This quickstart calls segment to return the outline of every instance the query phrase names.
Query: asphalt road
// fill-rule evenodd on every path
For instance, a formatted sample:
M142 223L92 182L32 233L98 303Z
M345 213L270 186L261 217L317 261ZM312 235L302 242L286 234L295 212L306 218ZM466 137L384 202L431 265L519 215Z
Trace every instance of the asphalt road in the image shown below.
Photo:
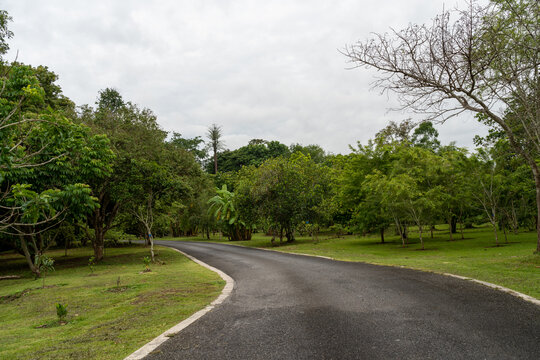
M504 293L468 281L412 270L338 261L231 246L223 244L157 241L156 243L177 248L225 272L237 281L230 297L215 309L157 348L147 359L400 359L540 359L540 307Z

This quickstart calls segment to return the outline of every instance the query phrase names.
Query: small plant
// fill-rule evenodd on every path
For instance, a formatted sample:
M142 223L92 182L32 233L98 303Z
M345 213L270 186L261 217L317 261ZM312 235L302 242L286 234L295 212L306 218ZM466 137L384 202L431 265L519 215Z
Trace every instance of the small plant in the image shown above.
M120 286L120 275L117 279L116 287L119 288Z
M54 259L51 258L44 255L36 255L35 258L35 266L38 268L39 272L43 279L43 282L42 286L44 289L45 285L45 278L48 272L50 271L54 271Z
M143 258L143 261L145 265L146 269L146 271L151 271L150 269L150 265L151 261L150 257L147 256Z
M91 256L88 261L88 265L90 269L91 273L95 272L94 271L94 267L96 264L95 257L93 256Z
M57 315L60 322L64 322L63 321L67 315L68 311L67 309L67 305L64 305L60 303L57 303L56 306Z

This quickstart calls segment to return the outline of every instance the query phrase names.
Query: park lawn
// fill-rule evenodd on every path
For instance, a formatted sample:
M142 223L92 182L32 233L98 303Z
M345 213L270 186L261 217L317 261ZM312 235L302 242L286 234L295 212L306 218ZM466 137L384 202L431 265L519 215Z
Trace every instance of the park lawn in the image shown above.
M356 261L383 265L398 266L440 273L449 273L474 278L503 286L540 299L540 254L533 253L536 248L536 232L524 232L517 235L508 234L508 244L505 243L503 233L499 234L501 246L495 247L494 237L491 227L485 226L464 230L465 239L463 241L460 234L454 234L454 241L449 241L448 226L438 225L432 240L429 233L424 233L425 250L421 250L417 232L411 231L409 245L402 248L399 236L387 236L385 243L381 245L379 235L335 237L327 234L319 236L319 242L314 242L311 237L299 237L291 244L277 242L277 246L271 246L270 237L260 234L254 234L253 239L249 241L229 242L226 238L212 237L210 241L227 243L252 247L265 248L286 252L325 256L344 261ZM183 240L208 241L204 238L183 238Z
M65 258L63 249L46 253L55 259L55 271L48 274L43 289L41 279L33 280L22 256L11 253L0 253L0 275L23 275L22 279L0 280L0 359L121 359L171 327L212 302L221 292L224 282L217 274L193 262L181 254L168 248L157 247L158 263L150 265L151 272L142 272L145 267L142 259L149 254L149 250L138 245L106 249L105 259L91 271L87 262L92 253L91 249L85 248L71 249ZM66 325L60 325L56 314L55 303L67 304L68 313Z

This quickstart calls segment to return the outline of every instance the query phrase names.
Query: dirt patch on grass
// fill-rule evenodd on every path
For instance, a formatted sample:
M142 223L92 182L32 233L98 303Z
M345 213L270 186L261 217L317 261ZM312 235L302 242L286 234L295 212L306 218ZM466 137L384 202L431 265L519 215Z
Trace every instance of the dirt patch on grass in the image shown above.
M34 289L28 288L23 290L12 294L1 296L0 297L0 304L8 303L12 301L16 300L23 296L27 295L29 292L33 290Z
M18 299L29 294L31 291L35 290L39 290L51 288L54 288L67 285L68 284L59 284L57 285L48 285L44 287L28 288L21 291L6 295L2 296L0 296L0 304L7 303Z
M119 293L124 292L129 289L129 286L118 286L116 287L109 288L105 291L109 292L114 293Z

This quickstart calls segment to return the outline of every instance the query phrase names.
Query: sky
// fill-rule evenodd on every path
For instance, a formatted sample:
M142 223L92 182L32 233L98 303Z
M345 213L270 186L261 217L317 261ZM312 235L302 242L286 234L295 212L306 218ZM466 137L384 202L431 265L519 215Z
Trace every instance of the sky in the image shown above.
M380 0L376 1L346 0L284 0L266 1L230 0L60 1L2 0L0 6L14 18L9 27L14 33L6 60L14 59L34 66L44 65L57 74L64 93L78 105L95 103L99 90L109 87L117 89L124 99L153 110L164 130L179 132L185 137L205 136L208 127L214 123L222 127L225 146L232 150L245 145L252 139L278 140L283 143L318 144L331 153L349 153L349 144L365 143L390 121L421 120L420 116L406 112L388 110L398 106L395 95L382 94L371 86L377 74L371 69L351 69L351 65L340 51L346 46L369 38L370 34L402 29L410 23L428 23L441 10L463 5L465 0ZM473 135L483 135L488 131L470 115L463 115L437 126L442 144L456 141L457 145L473 148Z

